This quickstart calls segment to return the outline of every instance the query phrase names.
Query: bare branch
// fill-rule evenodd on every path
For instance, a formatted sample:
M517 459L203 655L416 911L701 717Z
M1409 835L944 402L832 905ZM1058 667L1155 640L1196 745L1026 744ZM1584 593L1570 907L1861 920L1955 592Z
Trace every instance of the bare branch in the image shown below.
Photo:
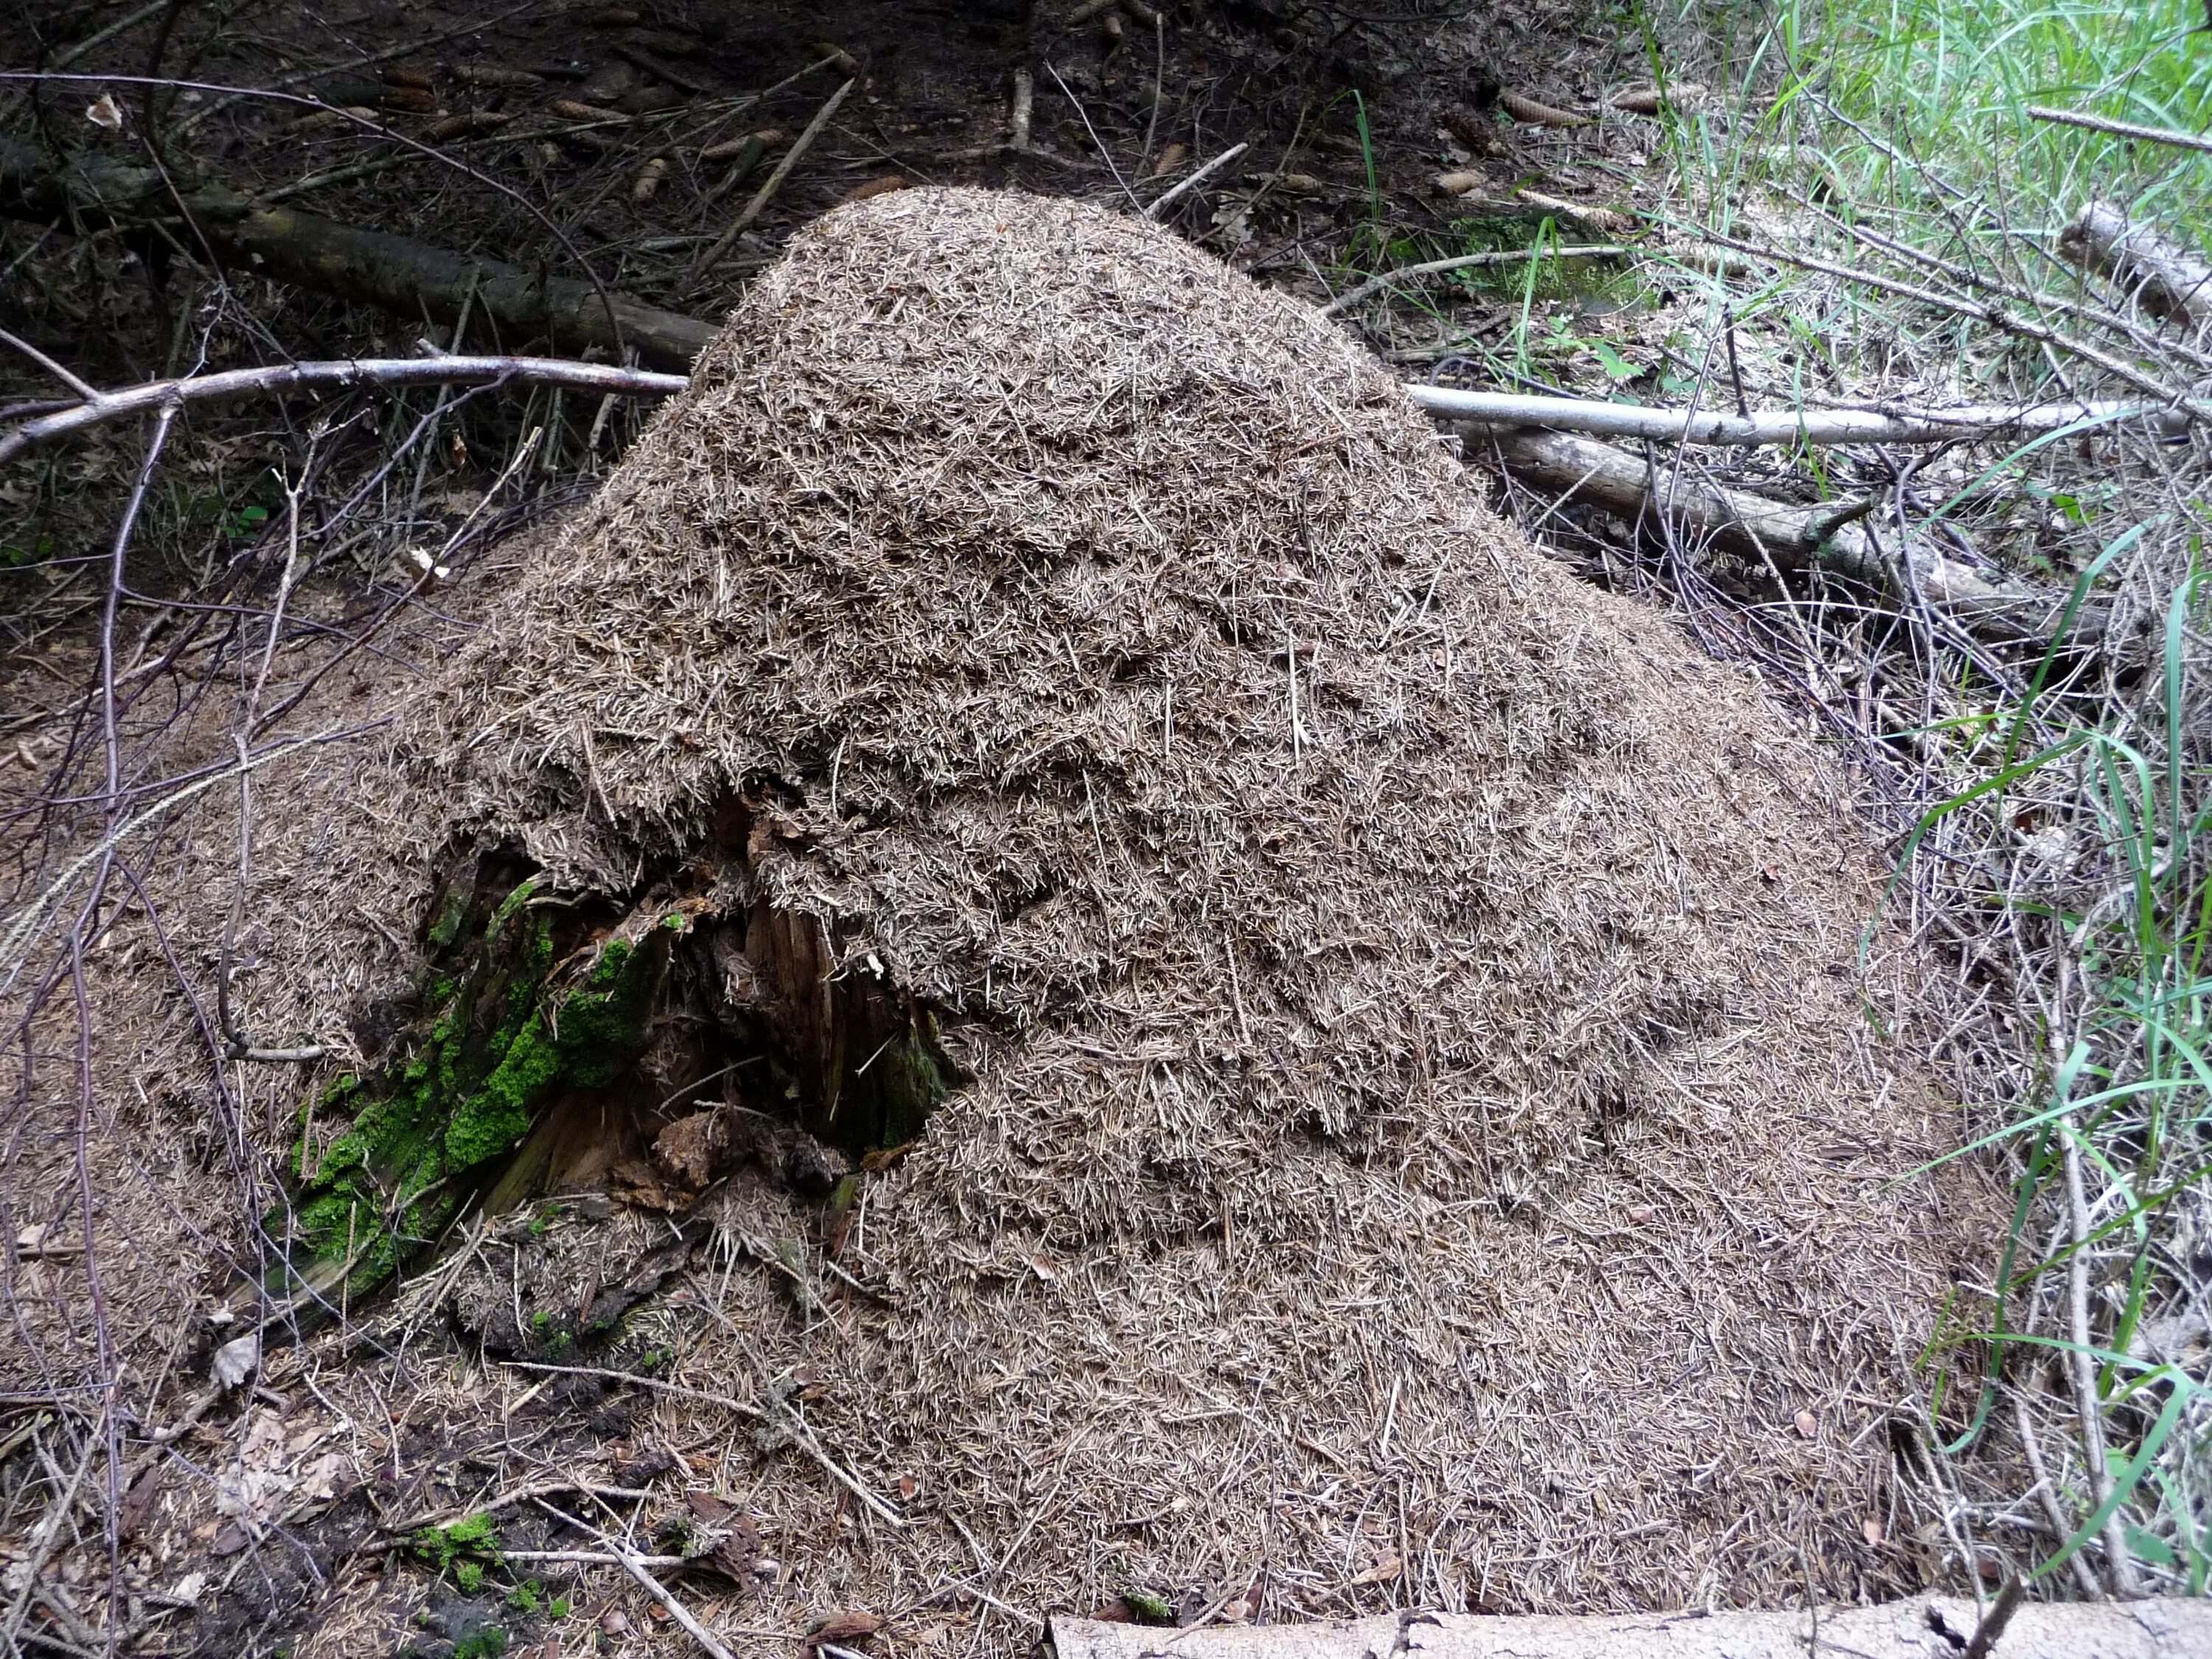
M151 382L94 397L82 404L26 422L0 438L0 463L37 443L90 427L185 404L246 395L270 395L320 386L480 385L510 381L551 385L622 396L662 397L679 392L689 383L686 376L551 358L506 356L441 356L416 359L346 359L280 364Z

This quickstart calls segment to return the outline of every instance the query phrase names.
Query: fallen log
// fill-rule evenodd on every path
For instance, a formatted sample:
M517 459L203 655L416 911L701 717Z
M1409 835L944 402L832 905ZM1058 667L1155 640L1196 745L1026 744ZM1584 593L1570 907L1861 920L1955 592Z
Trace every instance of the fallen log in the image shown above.
M1909 599L1917 595L1977 635L2012 642L2051 641L2065 617L2063 595L2007 582L1944 553L1926 538L1912 538L1902 559L1888 551L1858 521L1863 505L1796 507L1705 481L1692 471L1662 467L1656 474L1645 460L1608 445L1564 434L1522 431L1492 434L1488 441L1505 469L1525 482L1633 521L1645 514L1669 513L1676 525L1790 573L1827 571ZM2082 606L2066 631L2069 642L2087 647L2103 641L2112 621L2110 603L2094 599Z
M2058 247L2068 258L2108 277L2153 313L2168 320L2196 326L2212 321L2212 266L2201 255L2153 226L2132 222L2123 210L2109 203L2094 200L2087 202L2059 234Z
M1966 405L1930 410L1838 409L1767 411L1740 416L1717 410L1674 410L1565 398L1487 392L1417 385L1407 388L1414 404L1431 413L1486 432L1537 427L1611 437L1721 446L1869 443L1920 443L2021 438L2074 428L2140 422L2163 434L2184 430L2193 418L2188 411L2144 401L2100 400L2028 405Z
M192 230L176 240L196 252L203 242L221 259L313 290L377 305L403 316L452 321L467 304L514 338L544 337L566 349L635 348L647 363L683 371L718 331L714 324L660 310L621 295L605 296L591 282L556 277L493 259L441 249L403 236L354 227L295 210L259 204L219 183L200 183L174 195L156 172L79 151L58 166L36 145L0 136L0 215L75 228L145 229L188 218Z
M1954 1659L1972 1650L1982 1615L1970 1601L1932 1596L1873 1607L1768 1612L1679 1613L1583 1617L1432 1614L1411 1611L1357 1620L1303 1625L1167 1629L1054 1615L1048 1632L1057 1659L1369 1659L1386 1654L1413 1659L1805 1659L1808 1653L1848 1653L1863 1659ZM2212 1659L2212 1601L2175 1598L2121 1602L2024 1604L2004 1626L2002 1640L1983 1649L2014 1659Z

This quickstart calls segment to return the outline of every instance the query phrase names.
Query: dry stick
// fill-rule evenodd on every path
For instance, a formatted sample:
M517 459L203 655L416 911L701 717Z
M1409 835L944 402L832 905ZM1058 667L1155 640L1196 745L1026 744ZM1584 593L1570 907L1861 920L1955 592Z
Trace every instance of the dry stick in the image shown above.
M2033 1489L2057 1539L2065 1540L2075 1531L2077 1524L2065 1517L2046 1467L2025 1400L2016 1395L2014 1401L2017 1432L2035 1484ZM2104 1593L2082 1553L2077 1551L2068 1559L2077 1584L2087 1600L2100 1599Z
M1590 258L1622 256L1628 252L1625 247L1611 245L1587 245L1557 247L1499 251L1472 254L1413 264L1374 276L1322 307L1322 316L1334 316L1380 291L1415 278L1460 270L1551 258Z
M1647 441L1732 446L1871 443L1941 443L1968 439L2007 438L2140 419L2164 434L2185 430L2194 418L2187 412L2160 404L2116 400L2017 405L1964 405L1946 409L1851 409L1766 411L1743 416L1565 398L1479 392L1413 385L1407 389L1415 404L1432 414L1488 431L1535 427Z
M2138 140L2212 153L2212 137L2031 104L2024 106L2026 113L2037 119Z
M667 1608L672 1617L714 1659L735 1659L735 1656L703 1626L647 1569L642 1557L605 1532L567 1514L541 1498L535 1500L540 1508L577 1529L589 1533L603 1542L626 1571Z
M666 396L681 391L690 383L685 376L551 358L507 356L443 356L416 359L347 359L278 364L148 383L97 396L80 405L24 422L0 438L0 463L34 444L99 424L208 399L325 386L497 384L507 380L553 385L623 395Z
M796 165L857 83L857 76L845 81L827 100L780 161L767 180L716 242L693 264L689 279L696 281L719 261L735 241L766 207Z
M1032 73L1024 67L1012 72L1008 147L1017 152L1026 152L1030 146L1034 102L1034 84Z
M2026 1580L2016 1572L2009 1577L1996 1601L1980 1622L1965 1649L1961 1659L1986 1659L2026 1597Z
M1240 143L1203 165L1155 200L1143 210L1146 217L1157 219L1166 207L1221 168L1244 154L1249 146L1245 143Z

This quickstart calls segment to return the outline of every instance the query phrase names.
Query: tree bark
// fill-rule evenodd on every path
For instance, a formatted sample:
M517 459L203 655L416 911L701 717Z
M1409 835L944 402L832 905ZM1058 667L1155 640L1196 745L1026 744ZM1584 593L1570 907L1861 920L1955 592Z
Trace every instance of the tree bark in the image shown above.
M1353 1621L1174 1630L1054 1616L1048 1629L1057 1659L1371 1659L1386 1655L1410 1659L1805 1659L1809 1651L1853 1654L1863 1659L1959 1659L1981 1619L1973 1603L1932 1596L1874 1607L1782 1612L1686 1613L1582 1617L1393 1614ZM2212 1601L2164 1599L2119 1603L2041 1603L2020 1606L1994 1648L2005 1659L2212 1659Z
M176 240L193 253L204 246L225 261L314 290L377 305L404 317L453 320L469 302L512 340L543 336L566 350L629 345L655 367L684 372L718 331L716 325L613 294L609 307L592 283L429 246L405 237L354 227L289 208L264 206L216 182L191 185L179 197L153 171L78 152L57 167L37 146L0 136L0 214L45 222L135 229L182 220Z

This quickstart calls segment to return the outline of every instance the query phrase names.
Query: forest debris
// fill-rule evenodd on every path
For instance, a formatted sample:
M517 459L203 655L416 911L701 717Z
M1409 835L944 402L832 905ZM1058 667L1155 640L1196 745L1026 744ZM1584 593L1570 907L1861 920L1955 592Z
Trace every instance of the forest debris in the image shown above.
M902 173L890 173L862 182L848 191L842 199L842 203L848 204L863 201L906 188L908 182Z
M1508 153L1508 148L1496 125L1486 117L1462 110L1449 110L1442 118L1445 129L1477 155L1500 156Z
M750 149L757 153L782 142L784 136L779 129L764 129L717 143L702 149L698 155L702 162L716 163L734 158Z
M655 156L647 161L635 176L629 193L633 203L641 205L650 202L657 193L668 171L669 162L665 156Z
M1462 170L1444 173L1435 179L1436 188L1443 193L1453 196L1462 196L1490 188L1491 181L1487 174L1477 170Z
M459 137L495 131L516 119L512 112L475 110L458 112L431 122L423 130L422 135L428 142L440 143Z
M428 91L434 89L434 82L428 72L416 66L395 64L387 65L382 70L380 78L387 87L410 88Z
M626 28L637 25L641 20L640 13L632 8L622 6L609 6L598 9L588 14L584 21L592 27L607 29Z
M1148 29L1157 29L1163 24L1164 14L1145 0L1119 0L1120 7L1134 21Z
M1018 153L1028 151L1030 144L1033 121L1034 83L1033 74L1026 68L1018 68L1012 73L1008 129L1008 148Z
M1602 204L1577 203L1522 186L1514 192L1517 199L1547 214L1577 222L1608 235L1625 235L1638 228L1638 221L1630 214Z
M239 1388L258 1370L260 1363L260 1336L258 1328L229 1341L216 1349L210 1364L212 1379L222 1389L228 1389Z
M824 40L815 43L812 51L837 73L847 77L856 77L861 73L862 65L856 58L836 43Z
M1108 9L1099 21L1099 33L1103 46L1109 52L1120 45L1123 39L1126 27L1123 17L1118 9Z
M105 92L85 109L85 117L89 123L109 131L120 131L125 125L125 113L111 92Z
M1513 89L1504 89L1498 95L1498 104L1518 121L1556 128L1574 128L1591 125L1591 118L1559 108Z
M553 100L547 106L552 113L574 120L625 125L632 119L631 116L622 111L567 98Z
M1073 29L1078 27L1109 9L1116 3L1118 0L1080 0L1079 3L1073 7L1062 20L1060 26L1061 29Z
M2131 222L2123 208L2094 198L2087 203L2059 234L2058 247L2070 259L2107 276L2154 316L2200 326L2212 319L2212 267L2201 254L2151 224Z
M1170 143L1164 148L1151 170L1150 176L1157 179L1172 173L1183 163L1189 153L1188 146L1179 142Z
M2007 641L2050 641L2064 617L2064 596L2013 585L1938 550L1928 537L1905 538L1907 568L1851 516L1866 509L1858 504L1801 508L1705 481L1695 471L1664 468L1656 475L1663 489L1655 493L1653 467L1645 459L1592 440L1556 433L1520 431L1496 434L1488 441L1508 471L1547 491L1598 507L1632 523L1657 510L1668 512L1686 531L1711 537L1730 550L1771 562L1781 571L1826 570L1887 591L1909 604L1917 594L1973 632ZM2086 604L2073 619L2066 638L2077 646L2095 645L2109 629L2110 602Z
M412 113L432 113L439 107L434 94L430 89L406 85L386 86L377 101L381 108Z
M1663 86L1655 83L1630 88L1614 94L1608 101L1611 108L1625 113L1653 116L1672 108L1696 108L1704 100L1707 88L1699 82L1671 82Z
M2160 127L2157 127L2033 104L2023 106L2032 118L2076 127L2141 142L2162 144L2212 153L2212 137Z
M1627 253L1627 248L1612 245L1589 245L1491 251L1413 264L1374 276L1322 307L1322 316L1337 315L1378 293L1406 282L1456 270L1534 260L1619 257ZM1422 402L1422 394L1450 389L1410 387L1416 402Z
M454 71L457 78L470 85L495 88L520 89L544 85L547 77L532 71L490 64L471 63L455 65Z
M612 47L617 55L638 69L692 96L705 96L711 91L709 86L696 76L677 68L636 46L617 43Z
M735 240L759 216L818 135L858 82L857 78L848 78L834 91L787 150L763 185L715 243L696 259L690 273L694 281L718 263Z
M592 283L437 248L402 236L352 227L294 209L264 207L221 185L209 184L186 193L180 201L201 238L221 256L256 264L264 276L386 307L404 317L453 320L473 292L473 304L515 338L544 334L571 347L633 345L648 363L684 369L717 330L703 321L647 307L618 293L605 298ZM82 156L70 168L54 168L37 146L0 137L0 214L50 222L132 228L171 221L179 205L155 170Z

